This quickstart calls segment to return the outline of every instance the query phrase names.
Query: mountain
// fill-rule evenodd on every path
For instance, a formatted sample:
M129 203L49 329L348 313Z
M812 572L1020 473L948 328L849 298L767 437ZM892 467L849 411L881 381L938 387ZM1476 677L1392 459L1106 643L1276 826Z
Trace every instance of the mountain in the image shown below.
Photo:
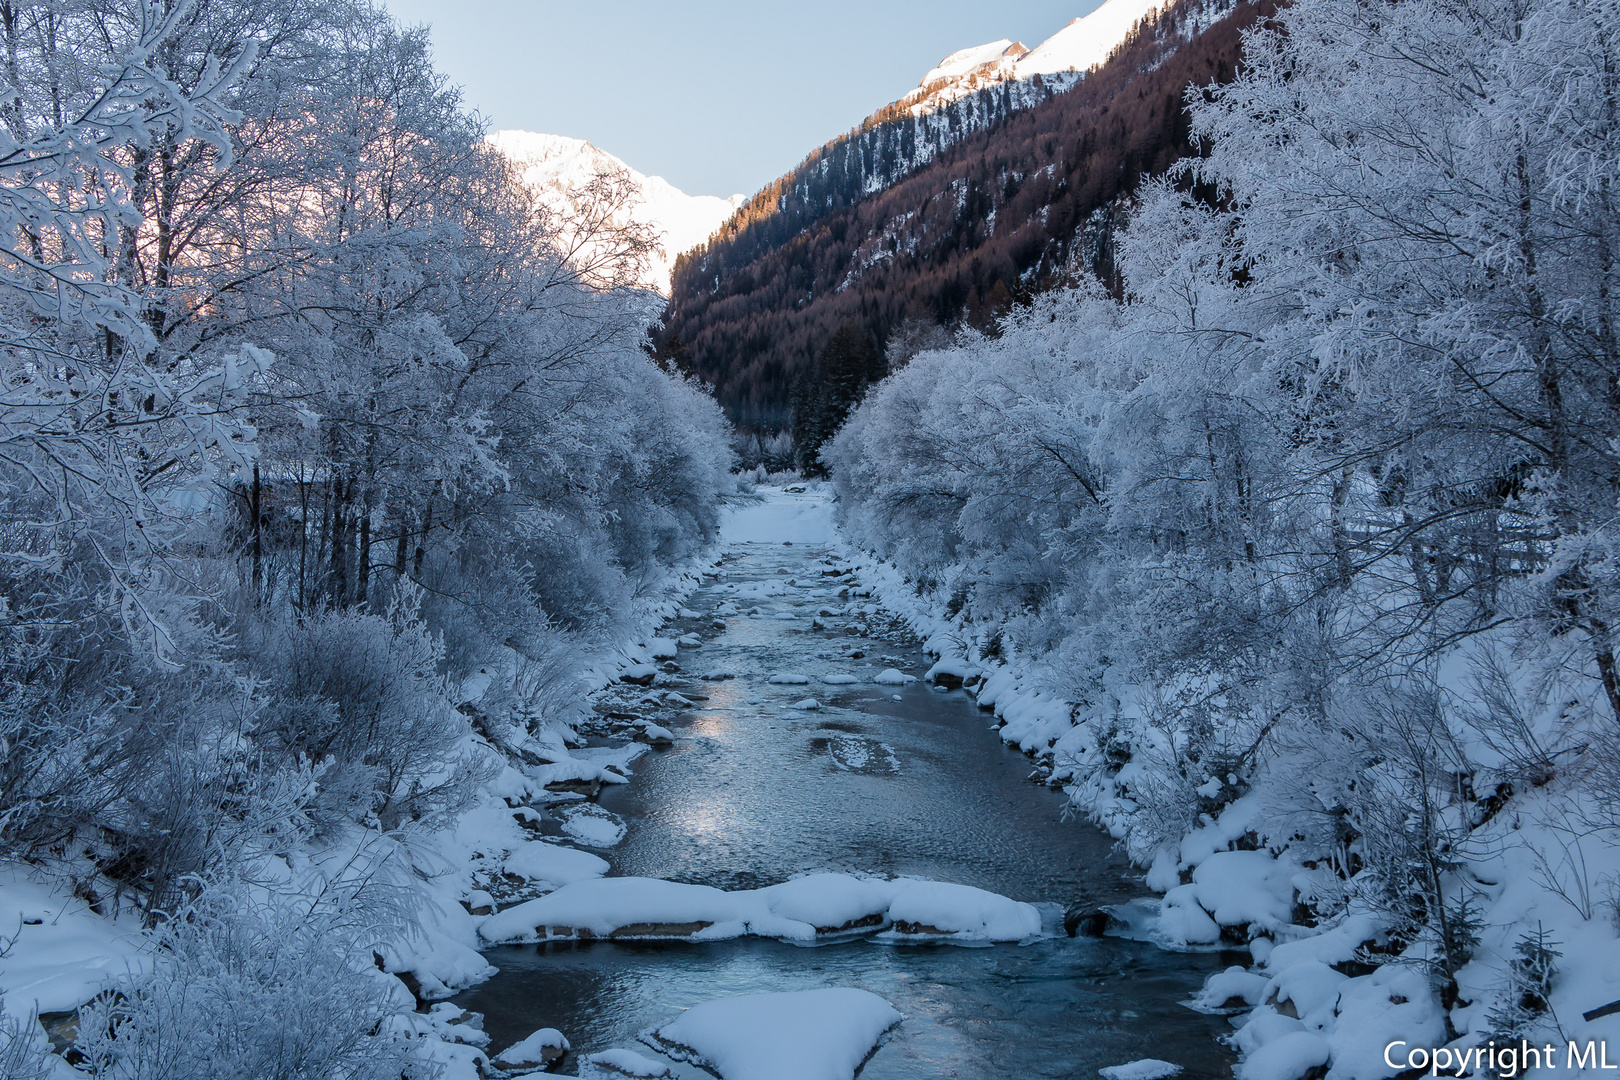
M996 83L1034 80L1037 76L1071 86L1089 69L1104 62L1140 20L1159 7L1155 0L1110 0L1088 15L1074 19L1061 30L1032 49L1007 38L951 53L923 77L918 87L899 102L917 115Z
M645 284L669 296L671 272L678 255L703 244L745 200L741 194L726 198L687 195L662 177L643 175L614 156L585 141L568 137L505 129L489 136L488 142L522 168L525 182L543 193L549 204L559 209L566 208L569 192L582 187L600 173L624 170L640 192L641 199L630 215L632 220L652 226L660 233L662 248L646 269Z
M1029 51L1005 40L952 54L930 73L919 92L876 113L847 135L826 145L742 206L704 246L677 260L663 327L653 342L661 354L708 381L737 424L761 431L787 427L794 399L817 399L818 366L838 330L851 323L881 349L903 328L974 326L988 330L1011 305L1082 272L1111 278L1113 231L1136 184L1191 152L1183 97L1188 85L1230 79L1241 51L1241 35L1274 0L1179 0L1156 12L1140 0L1115 0ZM1038 70L1100 58L1083 72ZM1137 10L1147 12L1123 31L1118 28Z

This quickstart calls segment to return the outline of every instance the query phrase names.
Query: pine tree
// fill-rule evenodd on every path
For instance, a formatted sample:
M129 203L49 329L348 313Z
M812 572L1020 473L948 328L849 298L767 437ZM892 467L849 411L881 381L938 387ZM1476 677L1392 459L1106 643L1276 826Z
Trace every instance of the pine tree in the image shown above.
M806 475L826 475L826 470L819 457L820 447L837 432L870 385L882 379L886 373L886 365L881 351L868 333L854 322L847 321L839 327L811 370L801 377L794 390L792 427L798 469Z

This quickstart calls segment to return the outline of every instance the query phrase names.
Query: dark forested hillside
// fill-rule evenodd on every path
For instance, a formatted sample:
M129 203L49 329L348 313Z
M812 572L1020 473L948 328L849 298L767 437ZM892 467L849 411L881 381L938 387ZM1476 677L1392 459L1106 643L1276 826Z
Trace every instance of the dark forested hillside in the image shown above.
M662 354L715 385L718 398L742 427L778 429L788 425L795 385L842 326L853 323L884 344L905 321L988 326L999 313L1083 267L1108 277L1116 199L1191 150L1183 98L1187 85L1229 80L1239 55L1242 33L1261 9L1255 0L1178 5L1140 24L1104 65L1073 87L1002 83L927 116L876 114L859 131L826 147L757 196L707 245L678 260L658 348Z

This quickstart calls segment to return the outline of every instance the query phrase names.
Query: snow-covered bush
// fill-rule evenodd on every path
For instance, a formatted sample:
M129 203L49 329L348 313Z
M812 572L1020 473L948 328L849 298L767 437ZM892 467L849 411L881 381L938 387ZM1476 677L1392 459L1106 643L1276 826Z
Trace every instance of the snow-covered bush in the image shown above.
M1518 874L1588 933L1619 819L1613 728L1620 720L1614 506L1620 498L1614 5L1580 1L1345 3L1297 0L1247 36L1234 80L1187 97L1199 153L1171 177L1143 185L1119 245L1117 297L1092 287L1043 295L993 334L920 352L869 394L824 451L849 534L893 565L947 629L930 624L937 642L955 635L969 663L1009 664L980 702L995 703L1006 737L1040 757L1078 802L1110 828L1160 889L1190 889L1165 903L1210 941L1217 919L1187 906L1198 890L1179 883L1212 855L1247 846L1299 859L1300 872L1277 901L1323 927L1349 927L1364 936L1313 962L1324 985L1341 979L1327 964L1395 956L1430 975L1437 994L1423 1029L1435 1029L1441 1002L1477 1035L1515 952L1502 927L1524 917L1531 901L1508 884ZM1324 1036L1295 1030L1298 1071L1333 1061L1333 1076L1374 1075ZM1072 710L1073 728L1034 694L1057 696Z
M150 975L130 979L81 1011L77 1044L86 1074L108 1080L210 1080L222 1076L249 1076L266 1080L327 1080L335 1075L358 1080L389 1080L433 1076L433 1069L413 1063L410 1042L395 1024L400 985L371 966L372 920L399 914L378 908L366 891L319 899L281 897L253 899L244 887L212 887L166 922L153 936L161 954Z
M4 998L0 994L0 1074L11 1080L45 1080L54 1070L54 1063L50 1053L51 1048L45 1034L32 1017L25 1021L3 1010Z
M387 612L377 616L361 610L335 611L258 626L238 644L244 665L265 681L266 704L255 720L253 736L259 746L290 761L307 760L317 766L320 792L312 807L320 822L357 821L374 815L388 828L430 810L444 810L444 779L455 776L459 745L468 733L467 719L456 711L440 668L442 645L415 614L420 589L402 587ZM469 784L459 797L471 797L474 788Z

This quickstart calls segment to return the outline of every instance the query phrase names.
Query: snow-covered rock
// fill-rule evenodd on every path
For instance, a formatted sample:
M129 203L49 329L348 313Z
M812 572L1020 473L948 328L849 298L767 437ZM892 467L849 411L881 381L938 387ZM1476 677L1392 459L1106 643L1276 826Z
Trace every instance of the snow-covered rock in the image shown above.
M504 868L508 872L530 880L541 880L557 886L606 875L611 864L595 855L559 844L533 840L516 848L506 857Z
M923 937L969 942L1013 942L1038 937L1042 931L1040 915L1034 906L969 886L911 878L881 879L823 872L761 889L729 892L706 886L635 877L598 878L579 881L540 898L510 907L484 920L478 930L484 942L499 943L587 937L714 940L751 935L805 941L854 930L884 930L898 937Z
M807 675L789 672L772 675L769 679L769 683L779 685L806 685L810 681Z
M903 1016L878 995L854 988L827 988L799 992L751 995L699 1003L674 1020L641 1035L642 1039L670 1056L709 1068L724 1080L850 1080Z
M1261 1048L1241 1063L1235 1071L1240 1080L1300 1080L1313 1070L1328 1063L1332 1051L1326 1040L1314 1032L1299 1030L1285 1035Z
M901 672L894 668L887 668L872 679L876 684L902 686L918 681L916 677Z
M550 1066L570 1048L569 1042L558 1029L547 1027L536 1031L526 1038L502 1051L492 1059L498 1069L514 1072L550 1071Z
M1100 1068L1099 1073L1107 1080L1160 1080L1177 1075L1183 1071L1183 1067L1163 1060L1148 1058L1119 1065Z

